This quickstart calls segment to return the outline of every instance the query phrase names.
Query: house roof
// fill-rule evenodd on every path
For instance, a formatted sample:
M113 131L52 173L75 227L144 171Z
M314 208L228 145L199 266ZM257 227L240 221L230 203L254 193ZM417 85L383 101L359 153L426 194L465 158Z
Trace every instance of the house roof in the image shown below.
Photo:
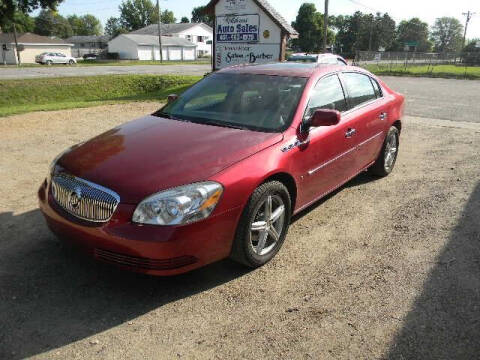
M17 42L20 44L46 44L50 45L55 44L66 45L70 45L70 44L61 39L57 38L52 38L31 33L21 33L17 35ZM0 33L0 43L6 44L10 44L15 42L14 33Z
M146 45L153 46L159 44L159 40L158 36L153 35L131 34L123 34L118 37L125 37L130 40L134 42L138 45ZM172 46L193 47L198 46L189 41L183 38L166 36L162 36L162 46Z
M72 43L79 43L98 42L106 43L112 38L109 36L106 35L102 36L74 36L70 37L65 41Z
M284 31L291 36L294 37L298 36L298 32L289 24L287 20L286 21L267 0L252 0ZM209 4L206 7L206 11L210 13L214 13L214 8L216 4L217 4L219 0L211 0Z
M212 32L214 30L209 26L203 23L173 23L171 24L161 24L162 35L166 35L177 34L199 25ZM143 28L130 32L129 34L158 35L158 24L152 24Z

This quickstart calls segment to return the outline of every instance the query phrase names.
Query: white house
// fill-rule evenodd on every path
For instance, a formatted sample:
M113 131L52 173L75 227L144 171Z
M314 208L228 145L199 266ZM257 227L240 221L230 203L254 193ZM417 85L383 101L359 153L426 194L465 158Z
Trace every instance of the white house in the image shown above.
M21 63L35 63L35 56L45 52L61 53L68 56L71 56L71 52L72 44L56 38L51 38L30 33L19 33L17 36L18 49L20 54L20 59ZM0 64L17 64L18 60L16 50L14 34L12 33L0 33Z
M109 53L118 53L120 59L131 60L160 60L159 41L159 37L152 35L130 34L122 34L108 42L108 49ZM175 37L162 36L162 50L163 60L170 61L187 61L196 59L196 45L186 39Z
M198 57L207 56L211 56L212 50L212 45L206 42L213 40L213 29L209 26L203 23L175 23L173 24L161 24L162 35L172 37L183 38L197 45L196 56ZM158 36L158 24L153 24L130 33L131 34L156 35Z

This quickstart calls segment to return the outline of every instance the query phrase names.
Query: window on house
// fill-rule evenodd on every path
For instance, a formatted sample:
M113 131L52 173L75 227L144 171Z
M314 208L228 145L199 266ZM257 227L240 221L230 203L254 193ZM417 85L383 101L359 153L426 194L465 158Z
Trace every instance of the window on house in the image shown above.
M189 41L192 41L192 35L186 35L186 39Z
M197 42L202 43L204 42L204 37L202 36L197 36Z

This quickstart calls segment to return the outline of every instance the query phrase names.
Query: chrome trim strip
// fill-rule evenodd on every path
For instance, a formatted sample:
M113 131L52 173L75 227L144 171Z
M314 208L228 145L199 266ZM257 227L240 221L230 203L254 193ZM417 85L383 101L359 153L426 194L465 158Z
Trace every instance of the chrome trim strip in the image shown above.
M346 155L356 150L367 143L373 140L384 133L383 131L382 131L367 139L354 147L351 148L343 153L342 153L334 158L327 161L316 168L313 169L308 171L308 175L310 176L337 160Z

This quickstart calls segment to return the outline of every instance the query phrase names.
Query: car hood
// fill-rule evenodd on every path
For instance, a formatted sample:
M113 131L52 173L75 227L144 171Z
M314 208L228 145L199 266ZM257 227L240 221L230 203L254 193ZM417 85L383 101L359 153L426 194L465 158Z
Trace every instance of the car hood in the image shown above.
M241 160L278 142L283 138L282 134L274 133L266 133L185 122L152 116L147 116L115 128L80 145L74 147L60 158L56 163L68 173L111 189L119 194L123 203L135 204L153 193L177 186L205 180L224 169Z

